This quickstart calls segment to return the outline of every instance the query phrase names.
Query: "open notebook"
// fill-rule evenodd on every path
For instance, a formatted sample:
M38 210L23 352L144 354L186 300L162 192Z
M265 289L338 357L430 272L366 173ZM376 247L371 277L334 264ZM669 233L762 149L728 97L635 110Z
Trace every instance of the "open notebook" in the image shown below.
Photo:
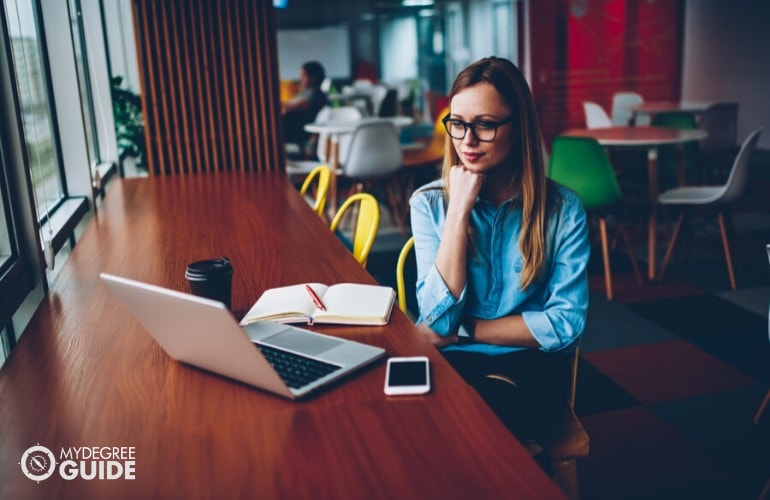
M396 295L392 288L383 286L348 283L335 284L330 286L318 283L301 284L275 288L265 291L240 322L243 326L259 320L268 320L285 323L328 323L362 325L383 325L388 323ZM325 311L317 308L312 297L306 288L308 284L325 306Z

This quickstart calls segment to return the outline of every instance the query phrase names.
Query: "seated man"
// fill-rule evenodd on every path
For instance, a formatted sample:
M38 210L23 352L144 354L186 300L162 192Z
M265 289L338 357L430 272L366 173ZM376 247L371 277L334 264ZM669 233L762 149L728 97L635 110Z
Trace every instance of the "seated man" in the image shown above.
M313 122L317 114L327 103L327 96L320 88L321 84L325 78L325 71L322 65L314 61L304 63L300 72L300 91L294 98L282 105L283 127L284 142L297 144L304 155L306 154L308 140L311 135L304 130L304 125Z

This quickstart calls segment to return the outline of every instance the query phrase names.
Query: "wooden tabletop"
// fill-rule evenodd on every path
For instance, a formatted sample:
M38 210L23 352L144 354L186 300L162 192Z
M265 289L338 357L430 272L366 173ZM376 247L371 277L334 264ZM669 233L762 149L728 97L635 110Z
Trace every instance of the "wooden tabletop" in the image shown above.
M171 360L99 280L99 272L111 273L187 292L184 271L188 262L225 255L234 263L233 308L242 315L266 288L309 281L374 283L373 279L353 258L281 174L233 172L116 180L0 373L0 498L409 498L420 497L447 498L562 498L561 494L475 392L452 369L398 309L385 327L324 326L315 330L384 347L390 355L426 355L432 360L433 391L425 397L386 397L383 393L385 362L378 362L306 401L293 402ZM133 449L135 479L62 479L60 469L39 483L24 477L20 465L24 451L37 444L49 448L60 463L62 451L82 447L121 447Z
M680 144L685 142L701 140L708 136L707 132L697 129L680 129L650 126L617 126L613 127L586 129L572 129L567 131L562 135L577 137L588 137L596 139L599 143L605 146L627 146L631 147L646 146L655 146L667 144Z
M712 103L708 102L688 101L651 101L642 103L631 108L633 114L653 114L669 112L686 112L696 114L704 112Z

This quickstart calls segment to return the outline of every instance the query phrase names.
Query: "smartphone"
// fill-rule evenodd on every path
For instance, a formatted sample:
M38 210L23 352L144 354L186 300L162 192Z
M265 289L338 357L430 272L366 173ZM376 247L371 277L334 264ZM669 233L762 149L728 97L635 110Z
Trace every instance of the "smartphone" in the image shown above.
M430 391L430 374L429 359L424 356L417 356L413 357L392 357L388 359L386 373L384 391L386 395L401 395L424 394Z

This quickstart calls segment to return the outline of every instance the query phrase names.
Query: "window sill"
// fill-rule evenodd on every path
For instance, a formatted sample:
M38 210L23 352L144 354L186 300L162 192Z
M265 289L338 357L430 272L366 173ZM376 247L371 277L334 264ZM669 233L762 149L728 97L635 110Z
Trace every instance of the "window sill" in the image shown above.
M104 162L98 163L95 167L96 172L98 172L98 184L95 188L95 192L104 198L104 191L105 187L110 180L117 172L117 166L115 162L110 161L108 162Z
M70 197L62 202L50 216L48 221L41 226L41 233L44 239L48 238L51 233L53 234L52 243L55 252L58 252L73 233L78 224L89 211L89 205L87 197Z

